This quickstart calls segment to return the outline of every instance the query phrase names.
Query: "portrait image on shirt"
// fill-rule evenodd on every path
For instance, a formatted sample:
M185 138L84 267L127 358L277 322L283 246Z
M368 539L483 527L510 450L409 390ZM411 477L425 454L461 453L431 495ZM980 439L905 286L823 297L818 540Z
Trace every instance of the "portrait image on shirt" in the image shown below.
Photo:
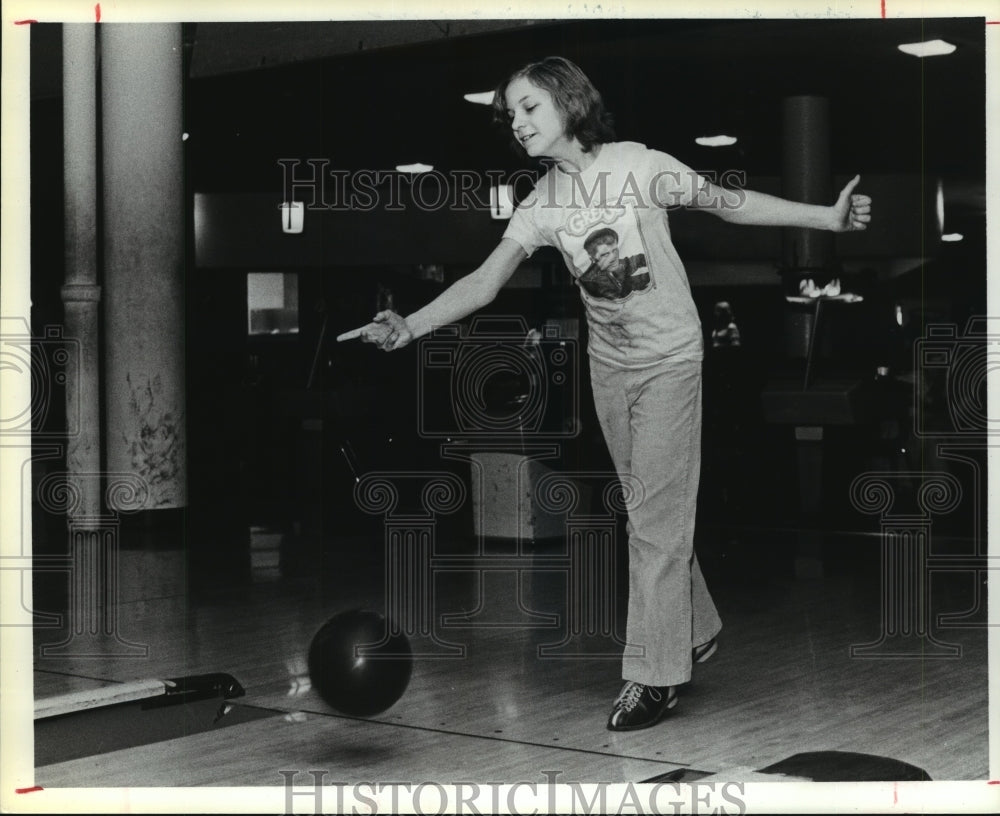
M647 259L636 227L627 229L635 223L634 215L629 208L618 210L620 217L613 225L602 223L589 230L582 236L573 236L564 231L560 236L563 241L575 244L573 256L579 259L577 266L577 282L592 297L607 300L619 300L647 290L650 286L651 280Z

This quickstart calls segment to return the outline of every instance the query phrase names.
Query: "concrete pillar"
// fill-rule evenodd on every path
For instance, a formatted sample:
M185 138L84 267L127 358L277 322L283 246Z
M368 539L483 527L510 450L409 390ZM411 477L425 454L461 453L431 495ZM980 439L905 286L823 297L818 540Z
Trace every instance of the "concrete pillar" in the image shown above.
M149 487L148 510L186 506L186 463L184 313L184 237L182 123L182 41L180 24L106 24L101 27L101 45L104 199L106 392L107 470L137 474Z
M830 127L829 104L826 98L814 96L796 96L783 99L783 140L782 195L791 200L812 204L832 204L832 183L830 156ZM829 269L833 259L833 233L827 231L786 227L783 231L783 268L791 273Z
M77 345L77 353L67 357L66 384L67 426L74 432L68 432L66 453L68 479L81 498L71 511L72 521L82 528L101 514L101 480L94 475L101 473L99 338L98 332L100 288L97 284L98 211L97 182L98 160L97 137L96 33L94 24L65 24L63 28L63 59L65 283L63 290L65 337Z
M788 199L810 204L830 204L832 191L829 102L826 98L806 95L784 98L782 108L782 195ZM810 277L819 286L825 285L833 274L834 256L833 232L800 228L785 228L782 232L782 264L786 293L797 294L799 280ZM807 514L821 512L823 492L823 428L819 426L797 426L795 430L800 494L800 510ZM807 388L815 368L814 357L821 355L822 337L819 320L820 303L803 305L787 303L785 311L785 334L786 354L792 358L806 359L803 389ZM804 532L798 538L796 573L801 578L818 578L823 576L822 538Z

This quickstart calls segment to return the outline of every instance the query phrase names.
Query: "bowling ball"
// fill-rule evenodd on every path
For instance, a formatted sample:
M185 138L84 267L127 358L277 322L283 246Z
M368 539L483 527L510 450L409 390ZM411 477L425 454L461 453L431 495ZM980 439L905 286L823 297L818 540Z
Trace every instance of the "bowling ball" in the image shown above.
M403 633L392 633L395 628L386 617L373 611L359 609L341 612L335 615L318 630L309 647L308 666L311 683L325 702L339 712L354 716L370 716L388 709L403 695L411 676L413 660L409 642Z

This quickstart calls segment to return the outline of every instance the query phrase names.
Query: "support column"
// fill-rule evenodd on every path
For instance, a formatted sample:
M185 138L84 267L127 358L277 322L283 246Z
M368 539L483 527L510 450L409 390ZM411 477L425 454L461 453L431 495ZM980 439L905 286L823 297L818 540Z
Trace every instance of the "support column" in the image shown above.
M830 151L830 127L829 104L827 98L812 96L796 96L783 99L782 112L782 168L781 187L783 198L809 204L827 205L832 203L832 181ZM824 230L786 227L782 229L782 250L781 269L786 294L797 295L800 280L810 278L819 286L825 285L834 274L834 233ZM822 356L822 344L815 346L818 323L818 312L813 305L788 304L785 311L785 332L786 352L790 358L806 359L812 356Z
M96 476L101 470L99 339L98 329L100 292L97 265L97 179L98 161L97 138L96 33L93 24L64 24L63 29L63 71L65 238L65 284L61 290L64 309L65 338L78 345L79 354L68 354L66 373L67 440L66 461L69 482L80 496L72 512L71 523L82 530L101 515L101 482Z
M782 195L789 200L812 204L829 204L832 185L830 154L830 128L829 101L822 97L805 95L784 98L782 108ZM798 295L800 279L812 278L822 287L833 274L834 254L833 233L816 229L784 228L782 232L782 261L783 287L786 294ZM809 514L822 512L822 481L824 453L823 429L822 425L797 425L794 429L800 490L800 511ZM785 304L785 337L786 353L790 358L806 360L802 390L809 389L815 358L822 355L822 338L819 334L820 304ZM823 535L805 532L799 534L795 568L797 577L818 578L823 576Z
M788 199L805 203L826 205L831 203L832 185L830 154L830 128L829 105L827 98L812 96L795 96L783 99L783 140L782 195ZM828 269L833 259L833 233L817 229L787 228L783 230L783 268L790 272Z
M107 469L135 474L149 485L149 510L186 506L186 459L184 325L184 239L182 121L182 41L180 24L108 24L101 27L101 46L104 201L107 439Z

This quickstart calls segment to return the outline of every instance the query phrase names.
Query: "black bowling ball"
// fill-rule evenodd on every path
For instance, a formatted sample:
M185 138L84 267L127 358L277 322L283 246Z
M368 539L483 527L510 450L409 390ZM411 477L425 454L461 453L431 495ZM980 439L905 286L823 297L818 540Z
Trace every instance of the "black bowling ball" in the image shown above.
M397 631L388 618L376 612L364 610L352 610L336 614L319 629L312 640L308 655L308 667L312 685L324 701L339 712L353 716L370 716L386 710L399 700L407 687L412 671L413 660L411 647L405 635Z

